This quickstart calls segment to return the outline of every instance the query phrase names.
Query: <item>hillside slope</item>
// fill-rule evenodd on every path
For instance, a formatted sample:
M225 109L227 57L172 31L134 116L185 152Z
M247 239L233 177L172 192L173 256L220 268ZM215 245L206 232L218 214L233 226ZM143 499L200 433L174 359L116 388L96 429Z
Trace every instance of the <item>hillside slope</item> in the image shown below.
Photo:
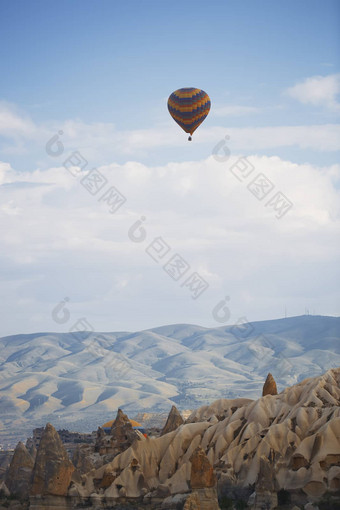
M340 366L340 317L303 316L255 323L243 328L228 327L210 328L184 324L165 326L139 332L96 333L89 336L85 333L41 333L0 338L0 425L3 431L9 428L24 432L47 421L56 425L74 427L84 430L93 428L105 421L120 407L130 414L146 410L165 411L175 404L180 408L194 408L218 398L257 398L267 373L271 372L277 381L279 391L284 387L298 382L307 377L316 376L333 367Z

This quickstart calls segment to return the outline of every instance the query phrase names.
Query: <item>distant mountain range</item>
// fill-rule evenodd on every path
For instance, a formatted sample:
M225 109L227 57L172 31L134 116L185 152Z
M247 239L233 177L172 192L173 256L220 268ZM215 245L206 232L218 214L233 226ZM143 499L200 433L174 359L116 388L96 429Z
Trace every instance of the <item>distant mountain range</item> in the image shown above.
M257 398L261 395L262 386L268 372L272 373L277 383L279 391L308 377L317 376L332 368L340 366L340 317L300 316L283 319L257 322L250 324L209 328L185 324L170 325L137 332L99 333L43 333L9 336L0 339L0 439L14 433L25 432L34 426L44 425L48 421L58 426L88 430L96 427L114 416L119 406L131 416L140 411L165 412L174 404L180 409L193 409L219 398L234 398L238 397Z

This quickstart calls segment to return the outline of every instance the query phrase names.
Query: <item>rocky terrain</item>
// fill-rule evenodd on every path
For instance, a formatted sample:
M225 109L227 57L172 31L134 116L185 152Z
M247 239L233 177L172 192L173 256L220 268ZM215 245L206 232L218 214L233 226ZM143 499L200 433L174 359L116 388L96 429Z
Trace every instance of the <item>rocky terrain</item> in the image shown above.
M312 503L318 504L320 509L339 509L340 493L340 368L328 370L323 376L306 379L278 393L274 379L270 373L263 386L263 396L256 400L244 398L219 400L195 410L185 422L174 406L160 434L145 436L133 428L126 414L120 409L108 433L99 427L94 444L81 444L70 460L58 433L50 423L45 426L37 451L32 444L18 444L0 489L4 497L20 497L22 501L29 500L31 509L46 510L51 507L70 508L77 507L155 509L215 510L227 507L225 502L234 500L235 508L241 508L241 503L253 509L275 509L284 498L287 504L284 508L312 508ZM328 506L322 505L326 497Z
M312 377L340 365L340 317L301 316L261 322L247 323L244 318L237 325L212 328L183 324L171 325L138 332L92 333L40 333L0 338L0 443L14 446L20 440L24 441L33 429L49 421L56 427L82 432L90 432L106 421L113 409L123 408L131 417L140 412L167 413L173 404L180 410L196 408L220 398L258 398L260 388L269 371L274 376L279 391L308 377Z

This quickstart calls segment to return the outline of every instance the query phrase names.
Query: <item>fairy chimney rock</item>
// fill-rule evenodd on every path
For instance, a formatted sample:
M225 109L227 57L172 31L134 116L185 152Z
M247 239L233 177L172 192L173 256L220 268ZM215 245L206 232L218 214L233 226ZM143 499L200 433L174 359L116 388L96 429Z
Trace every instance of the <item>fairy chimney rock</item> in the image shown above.
M216 486L216 478L214 473L213 468L208 459L203 449L199 445L190 458L191 466L191 475L190 484L192 490L206 488L211 488Z
M34 463L34 459L22 442L19 442L16 447L5 479L6 485L11 493L15 494L22 497L27 497L29 493L30 484Z
M278 395L276 383L274 378L271 373L268 373L266 380L264 384L263 389L262 396L271 395Z
M111 427L110 434L112 436L112 440L120 443L124 443L128 442L130 445L138 437L137 433L133 429L132 425L127 415L120 409L118 410L116 418Z
M178 427L184 423L184 421L180 413L177 408L173 405L170 411L165 425L163 429L162 428L161 436L162 436L177 429Z
M72 474L75 468L70 460L59 435L52 425L48 423L45 428L40 441L33 470L32 486L31 491L31 496L40 495L53 495L62 496L67 494L67 490L71 480Z

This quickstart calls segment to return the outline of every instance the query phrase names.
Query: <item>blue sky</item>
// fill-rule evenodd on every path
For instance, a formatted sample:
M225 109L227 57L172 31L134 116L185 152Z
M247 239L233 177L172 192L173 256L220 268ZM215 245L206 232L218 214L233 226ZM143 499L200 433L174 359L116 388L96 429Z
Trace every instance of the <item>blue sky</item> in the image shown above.
M337 314L338 293L332 288L338 274L336 234L339 226L338 208L340 136L339 121L340 106L339 33L340 5L338 1L190 1L185 2L139 1L36 1L0 0L0 49L2 77L0 85L0 196L3 205L1 225L6 234L2 240L3 297L7 302L8 322L3 334L57 328L50 320L49 310L66 295L74 299L77 313L91 317L96 329L134 329L173 322L193 322L212 325L211 308L226 294L234 296L232 321L245 314L253 320L279 316L287 303L292 315L309 307L326 314ZM156 236L169 234L174 251L182 249L195 267L210 275L216 297L193 302L162 282L158 269L126 243L128 226L145 213ZM272 222L263 203L252 202L251 193L224 173L225 182L205 181L203 168L218 180L222 169L211 156L216 145L227 136L232 162L245 155L295 203L289 219ZM77 150L87 159L91 168L96 167L117 184L128 199L120 220L97 210L91 196L83 196L62 165L66 155ZM185 85L203 88L211 97L212 111L191 142L168 115L166 102L170 92ZM284 298L247 273L251 265L261 274L267 266L269 253L260 249L269 235L278 236L277 255L270 263L270 279L278 285L277 293L287 293ZM106 268L96 280L96 298L82 288L83 275L91 273L94 262ZM64 154L58 159L46 154L45 144L61 129ZM61 224L54 240L43 218L56 226L67 210L68 240ZM96 228L75 219L80 212L100 215ZM288 260L296 249L305 261L302 273ZM82 268L77 276L63 269L74 256ZM126 263L110 265L110 251L118 249ZM97 245L96 255L78 251L78 246ZM245 246L258 252L254 260L244 257ZM132 320L125 303L130 302L138 312ZM223 262L232 253L229 263L238 265L237 269L227 270ZM25 186L33 186L36 202L32 202ZM119 319L112 320L109 311L113 307L118 310ZM26 237L27 225L33 226L35 237ZM196 217L202 217L202 231L196 231ZM21 326L17 326L14 310L20 310ZM107 273L113 274L112 287L107 285ZM301 228L304 232L297 245L295 237ZM228 223L235 217L238 228ZM257 242L252 236L255 230L259 236ZM301 287L295 283L301 274ZM229 199L235 193L236 203Z
M301 104L283 92L309 76L335 74L339 68L339 28L340 6L337 1L240 1L185 2L127 1L60 1L57 6L51 1L2 1L0 24L2 74L1 99L14 105L38 123L52 121L61 123L66 119L78 119L85 123L100 122L112 123L120 130L152 128L171 123L166 111L166 99L172 91L182 86L196 86L207 91L211 96L213 109L204 126L249 127L335 123L338 111ZM213 110L226 104L256 108L258 112L216 118ZM319 163L336 161L340 154L307 154L290 147L293 155L301 161L316 159ZM166 150L164 157L158 152L144 155L143 160L158 164L166 162L174 154ZM208 148L201 149L184 147L183 156L204 156ZM282 155L289 157L289 150L281 148ZM35 154L40 164L39 154Z

